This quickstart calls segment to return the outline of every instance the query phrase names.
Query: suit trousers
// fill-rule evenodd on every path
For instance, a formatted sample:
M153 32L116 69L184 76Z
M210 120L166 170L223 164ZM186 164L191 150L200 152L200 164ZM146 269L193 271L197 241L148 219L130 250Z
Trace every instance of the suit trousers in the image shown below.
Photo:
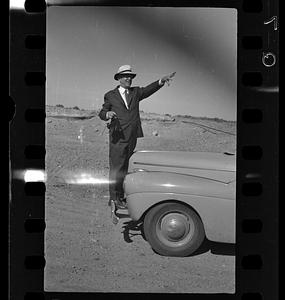
M128 170L129 160L135 149L137 142L137 136L133 136L127 141L124 139L119 139L114 141L111 137L109 140L109 164L110 168L109 175L109 187L110 199L114 200L119 198L123 198L124 196L123 182Z

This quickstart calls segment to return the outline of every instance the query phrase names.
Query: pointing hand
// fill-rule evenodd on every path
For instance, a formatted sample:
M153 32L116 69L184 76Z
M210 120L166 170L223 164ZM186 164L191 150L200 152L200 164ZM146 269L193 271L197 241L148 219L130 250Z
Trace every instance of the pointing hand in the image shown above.
M175 77L176 72L174 72L169 75L167 75L161 78L161 84L162 82L164 85L165 81L168 85L168 86L170 85L170 81L173 80L174 75Z

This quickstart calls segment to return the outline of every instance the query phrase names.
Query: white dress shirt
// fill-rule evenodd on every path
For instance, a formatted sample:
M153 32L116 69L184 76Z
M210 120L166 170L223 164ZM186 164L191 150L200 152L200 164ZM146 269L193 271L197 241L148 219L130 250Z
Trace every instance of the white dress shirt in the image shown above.
M125 91L128 89L126 89L121 86L117 89L119 89L120 94L122 97L124 101L126 108L129 109L126 99L125 95Z

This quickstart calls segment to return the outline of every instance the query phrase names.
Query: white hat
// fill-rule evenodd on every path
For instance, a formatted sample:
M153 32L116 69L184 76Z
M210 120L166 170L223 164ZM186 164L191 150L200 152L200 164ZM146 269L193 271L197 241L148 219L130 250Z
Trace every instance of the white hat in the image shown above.
M132 76L133 79L136 75L137 74L133 73L130 65L124 65L120 67L119 68L117 72L114 76L114 79L117 80L118 80L118 75L125 74L133 75Z

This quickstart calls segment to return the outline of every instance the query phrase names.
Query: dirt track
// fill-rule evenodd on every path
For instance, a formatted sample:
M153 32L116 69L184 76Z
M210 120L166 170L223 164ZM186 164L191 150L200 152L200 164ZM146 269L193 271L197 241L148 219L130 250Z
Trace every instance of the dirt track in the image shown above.
M66 183L66 178L83 172L95 174L101 178L108 178L108 136L103 123L97 117L90 120L68 120L48 117L46 127L47 152L46 161L47 177L46 208L45 212L47 227L45 233L45 252L46 258L45 291L96 292L134 292L185 293L235 293L235 266L234 245L213 243L207 241L195 255L184 258L164 257L155 253L144 239L141 230L141 224L134 224L124 210L120 211L121 217L118 225L113 225L110 218L110 210L108 206L108 186L104 184L83 185ZM168 150L230 152L235 151L236 123L201 119L176 118L175 121L158 121L153 119L142 121L145 137L138 140L137 150ZM152 135L155 130L159 135Z

